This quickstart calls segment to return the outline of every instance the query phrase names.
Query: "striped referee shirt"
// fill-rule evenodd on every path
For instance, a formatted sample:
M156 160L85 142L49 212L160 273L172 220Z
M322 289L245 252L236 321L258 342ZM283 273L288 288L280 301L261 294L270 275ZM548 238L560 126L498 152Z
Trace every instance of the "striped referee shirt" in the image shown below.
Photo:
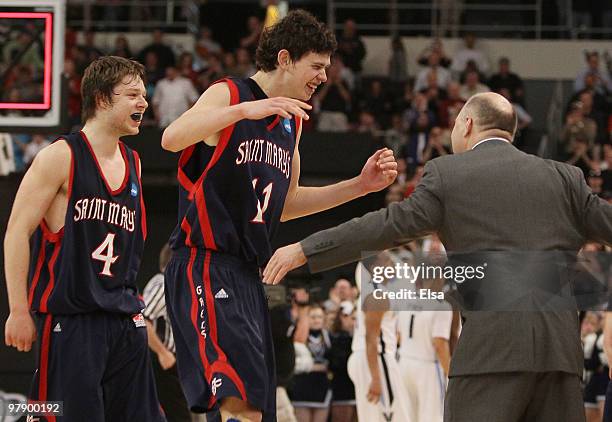
M152 322L155 331L166 348L174 354L176 354L176 350L170 322L167 313L164 291L164 276L161 272L152 277L145 287L143 292L143 296L146 306L143 314L145 318Z

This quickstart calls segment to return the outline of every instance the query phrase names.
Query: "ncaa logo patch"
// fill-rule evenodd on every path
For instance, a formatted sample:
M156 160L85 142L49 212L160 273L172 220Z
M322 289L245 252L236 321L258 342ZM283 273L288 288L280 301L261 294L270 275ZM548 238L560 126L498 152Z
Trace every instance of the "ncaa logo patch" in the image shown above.
M133 182L131 185L131 190L130 192L131 196L136 197L138 194L138 190L137 185Z
M284 118L282 122L283 128L289 133L293 132L292 131L291 126L291 122L289 118Z

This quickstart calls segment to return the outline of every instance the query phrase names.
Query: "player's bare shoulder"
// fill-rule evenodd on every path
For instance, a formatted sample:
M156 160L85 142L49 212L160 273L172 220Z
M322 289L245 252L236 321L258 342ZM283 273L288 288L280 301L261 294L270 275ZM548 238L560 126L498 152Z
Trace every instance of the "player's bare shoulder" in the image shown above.
M70 176L72 157L72 151L66 140L60 139L41 150L36 156L28 172L34 173L37 176L41 177L45 184L50 184L58 187L67 186Z
M227 83L223 81L221 82L215 83L208 88L200 97L191 110L196 110L224 107L230 105L231 94L230 93L230 89Z

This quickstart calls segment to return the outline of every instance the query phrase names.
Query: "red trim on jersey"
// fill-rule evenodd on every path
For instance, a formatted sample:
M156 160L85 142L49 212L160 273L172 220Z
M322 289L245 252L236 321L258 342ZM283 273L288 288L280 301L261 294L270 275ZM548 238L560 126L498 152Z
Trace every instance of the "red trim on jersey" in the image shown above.
M196 205L202 236L204 240L204 246L206 249L215 250L217 249L208 215L204 194L203 184L207 175L210 170L217 162L220 158L228 144L234 129L235 123L222 130L218 144L216 147L212 157L201 176L196 183L192 192L188 197L192 200L195 192ZM239 99L239 92L237 87L232 80L225 80L230 90L230 105L234 105L238 103Z
M210 369L211 375L215 372L220 372L227 376L234 384L240 393L243 401L247 401L246 394L243 382L233 367L227 362L227 358L225 354L218 344L215 304L211 286L210 271L211 252L207 250L205 254L203 270L203 280L206 299L206 307L209 324L209 337L217 353L217 359L212 364Z
M195 145L192 145L182 151L178 163L178 167L177 178L182 187L188 192L191 193L194 187L193 183L185 173L183 170L183 166L187 163L193 154L193 152L195 149Z
M186 236L186 240L185 243L187 247L193 247L193 245L191 241L191 230L192 230L190 225L185 216L183 218L181 222L181 229L185 232Z
M125 171L124 178L120 186L116 190L112 190L102 170L97 158L89 141L87 137L83 131L79 131L86 144L93 158L95 163L107 189L111 196L115 196L122 192L126 185L129 178L130 169L128 160L126 155L125 148L124 144L120 141L118 143L124 162L125 166Z
M41 299L40 308L40 312L47 313L48 311L47 305L48 299L54 287L55 279L55 274L54 269L55 263L58 257L61 246L61 240L55 243L53 252L50 259L48 263L49 279L48 283Z
M40 354L40 360L38 376L38 401L43 401L47 400L48 369L49 354L50 348L50 339L51 329L52 315L48 314L45 318L42 335Z
M296 142L299 134L300 134L300 130L302 122L302 118L297 116L295 116L296 135Z
M275 119L268 125L267 126L267 130L270 131L278 124L280 120L280 116L278 115L276 115Z
M208 383L211 377L209 372L210 368L205 350L205 337L201 335L201 330L198 324L198 298L193 278L193 268L198 249L193 247L190 252L190 256L187 268L187 276L192 300L190 312L191 321L195 329L198 340L198 349L204 370L204 375Z
M140 159L138 153L134 150L132 150L133 155L136 169L137 171L137 176L139 185L139 189L141 212L141 227L144 241L147 237L147 231L146 212L144 200L143 193L141 178L141 164Z
M41 236L41 243L34 274L31 284L30 289L29 296L28 300L30 308L32 307L34 293L37 286L39 280L42 267L45 257L45 248L46 244L44 236Z
M43 235L43 237L47 239L49 242L53 243L60 242L63 236L64 231L64 227L63 227L59 230L56 232L51 231L51 230L46 222L44 218L41 221L40 225Z
M70 204L70 200L73 188L74 174L74 162L75 162L73 149L69 142L64 139L66 138L62 138L66 143L70 149L71 157L70 171L68 187L67 196L68 200L68 204Z

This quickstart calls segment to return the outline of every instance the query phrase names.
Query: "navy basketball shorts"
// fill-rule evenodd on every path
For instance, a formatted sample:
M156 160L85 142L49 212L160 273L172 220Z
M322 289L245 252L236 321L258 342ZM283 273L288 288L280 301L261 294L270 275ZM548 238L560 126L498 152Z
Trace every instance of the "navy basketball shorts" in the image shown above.
M30 399L37 401L63 401L63 417L37 416L31 419L42 421L80 422L85 420L94 422L111 421L166 421L159 405L147 342L147 334L142 315L130 316L99 311L85 314L65 315L36 314L37 329L38 367L33 380Z
M189 406L193 412L201 413L218 408L223 398L235 397L247 402L263 412L263 421L276 421L276 387L273 343L266 297L258 268L234 256L196 248L183 248L175 252L166 269L165 276L166 305L172 325L175 343L179 377Z

